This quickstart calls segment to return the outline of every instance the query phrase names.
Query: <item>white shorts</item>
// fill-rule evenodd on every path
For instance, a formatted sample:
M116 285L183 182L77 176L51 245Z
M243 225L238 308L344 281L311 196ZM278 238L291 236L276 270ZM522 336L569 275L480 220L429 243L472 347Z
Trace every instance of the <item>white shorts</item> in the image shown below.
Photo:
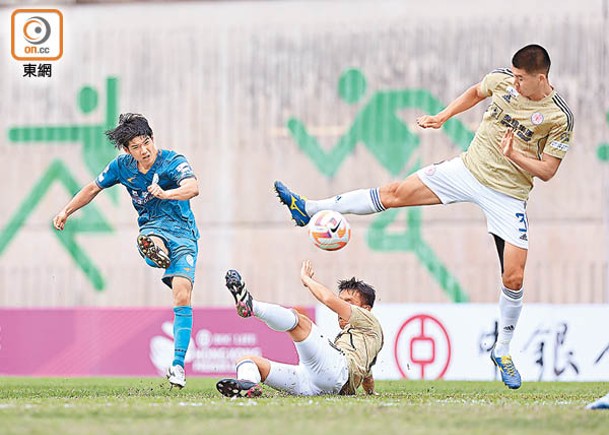
M306 339L295 344L300 361L298 365L289 365L272 361L269 374L264 382L264 384L276 389L295 395L309 396L327 394L338 394L348 379L348 368L346 358L343 353L332 344L328 338L323 335L317 326L313 324L312 331Z
M497 236L510 244L528 250L528 220L526 214L526 201L514 198L485 186L478 181L465 166L461 158L457 158L428 166L417 171L417 175L426 186L436 194L443 204L447 204L459 202L472 202L481 207L486 217L488 232Z

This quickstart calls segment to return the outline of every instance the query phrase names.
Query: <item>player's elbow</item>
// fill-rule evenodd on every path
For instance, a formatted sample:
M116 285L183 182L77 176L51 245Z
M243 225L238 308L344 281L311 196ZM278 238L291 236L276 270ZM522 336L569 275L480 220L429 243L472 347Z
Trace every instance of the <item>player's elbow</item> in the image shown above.
M546 182L552 179L556 173L556 170L554 169L547 169L549 170L542 171L538 174L538 178L543 181Z
M199 195L199 193L200 193L198 184L194 184L192 192L192 196L193 198Z
M194 181L195 182L190 183L188 187L189 187L188 194L189 192L189 199L191 199L199 195L199 187L198 182Z

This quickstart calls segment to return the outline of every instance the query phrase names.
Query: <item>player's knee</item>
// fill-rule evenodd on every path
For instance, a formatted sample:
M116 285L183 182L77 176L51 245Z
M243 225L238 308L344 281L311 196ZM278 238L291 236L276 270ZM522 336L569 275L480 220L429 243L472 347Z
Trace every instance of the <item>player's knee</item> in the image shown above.
M296 314L297 321L293 329L298 328L298 327L310 329L312 325L312 321L304 314L300 313L295 310L292 311Z
M524 277L524 273L520 271L516 271L512 272L506 271L503 276L503 286L511 290L516 291L520 290L523 286Z
M186 306L191 305L192 286L191 286L189 281L184 283L185 278L183 279L178 279L181 277L174 277L172 281L173 287L173 292L174 306Z
M382 204L386 208L390 208L396 206L399 199L398 192L401 182L394 182L383 186L380 189L380 197Z

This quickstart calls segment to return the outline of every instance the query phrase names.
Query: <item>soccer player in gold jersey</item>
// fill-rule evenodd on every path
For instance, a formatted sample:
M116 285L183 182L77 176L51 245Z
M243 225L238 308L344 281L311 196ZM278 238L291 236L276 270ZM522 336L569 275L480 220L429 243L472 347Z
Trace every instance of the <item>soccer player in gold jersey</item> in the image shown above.
M509 348L522 308L524 273L528 248L528 224L526 212L526 202L535 177L547 182L554 176L571 143L574 121L573 114L566 103L549 82L550 59L546 50L538 45L527 45L513 55L511 68L496 69L468 89L437 114L418 117L417 124L422 128L439 128L452 117L490 98L490 104L467 151L454 159L425 167L403 180L376 188L356 190L321 200L307 200L292 191L279 181L274 184L281 202L288 207L297 225L304 226L317 211L327 209L343 213L366 214L381 212L389 208L467 202L478 204L485 213L489 233L493 235L498 251L502 274L499 303L499 331L497 341L491 352L491 359L499 369L504 383L510 388L515 389L521 387L521 378L509 353Z
M299 358L299 365L282 364L256 355L242 357L236 366L236 377L219 380L216 388L227 397L247 396L254 397L261 395L260 383L293 395L355 394L360 384L367 394L375 394L373 376L371 370L383 345L383 333L380 323L371 312L375 299L375 290L367 284L354 278L338 282L338 296L315 279L313 265L306 259L301 266L300 279L317 300L336 313L341 331L333 341L329 340L311 319L305 315L281 306L258 301L252 297L239 273L230 269L226 275L226 285L234 298L238 314L242 317L255 317L267 324L272 330L287 332L294 342Z

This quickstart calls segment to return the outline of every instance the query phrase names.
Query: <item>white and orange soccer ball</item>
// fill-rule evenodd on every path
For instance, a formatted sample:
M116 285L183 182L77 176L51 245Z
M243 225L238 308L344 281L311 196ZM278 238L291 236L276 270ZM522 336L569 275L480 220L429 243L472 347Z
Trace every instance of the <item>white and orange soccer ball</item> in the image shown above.
M350 239L351 233L350 225L344 216L338 212L330 210L322 210L312 216L308 225L308 232L311 239L318 248L329 251L336 251L346 246Z

